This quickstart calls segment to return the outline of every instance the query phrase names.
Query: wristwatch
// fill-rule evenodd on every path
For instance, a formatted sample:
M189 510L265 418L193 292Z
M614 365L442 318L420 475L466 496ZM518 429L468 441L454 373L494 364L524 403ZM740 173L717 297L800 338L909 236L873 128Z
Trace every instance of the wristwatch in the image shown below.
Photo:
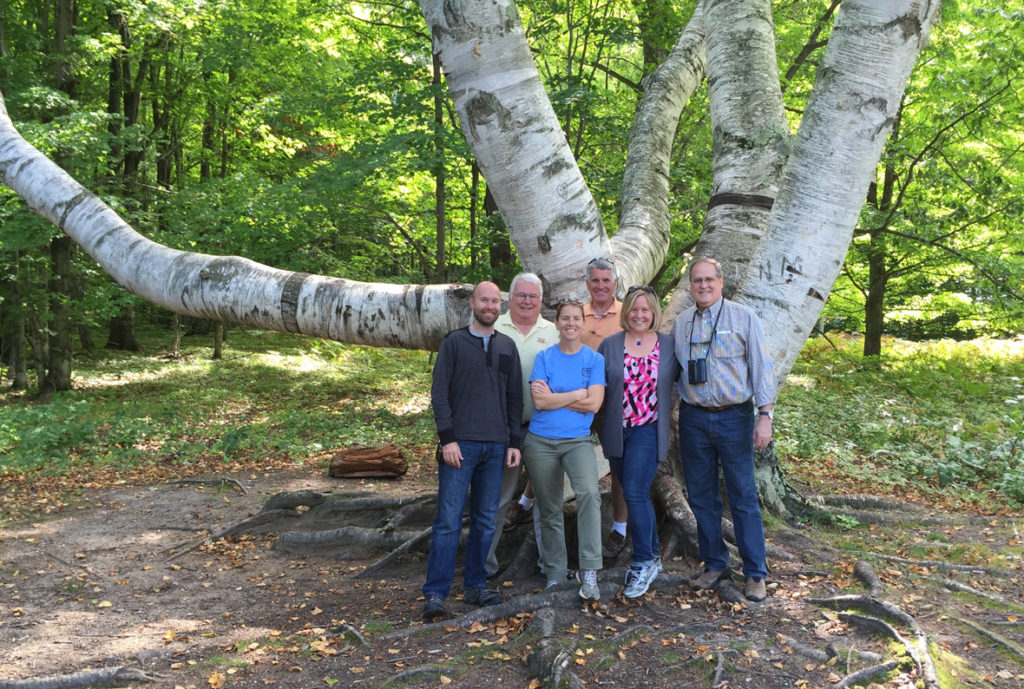
M774 421L774 416L773 411L760 411L759 413L759 417L767 416L770 420Z

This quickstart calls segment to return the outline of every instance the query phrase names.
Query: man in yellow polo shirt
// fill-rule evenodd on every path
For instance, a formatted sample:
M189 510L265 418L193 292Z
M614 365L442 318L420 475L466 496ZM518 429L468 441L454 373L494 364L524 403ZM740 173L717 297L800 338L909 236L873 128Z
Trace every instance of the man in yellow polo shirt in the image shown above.
M622 306L621 302L615 296L617 285L617 275L614 263L608 258L591 259L587 266L586 285L591 297L590 302L584 308L584 331L581 338L584 344L596 351L603 340L608 336L622 330L619 317ZM613 525L604 542L603 555L607 565L614 560L625 546L626 538L626 524L628 512L621 485L612 471L611 476L611 492L613 515Z
M509 291L509 310L497 318L494 330L507 335L513 339L519 355L524 383L522 421L524 433L535 409L529 387L529 379L537 353L558 342L559 334L554 324L541 316L542 296L542 284L538 276L532 273L521 273L513 278ZM485 566L488 576L496 575L498 568L496 549L503 531L506 515L517 490L521 467L525 465L521 461L518 466L510 468L506 466L504 473L500 501L496 515L494 535ZM527 509L523 515L529 515L531 510ZM541 542L537 539L538 549Z

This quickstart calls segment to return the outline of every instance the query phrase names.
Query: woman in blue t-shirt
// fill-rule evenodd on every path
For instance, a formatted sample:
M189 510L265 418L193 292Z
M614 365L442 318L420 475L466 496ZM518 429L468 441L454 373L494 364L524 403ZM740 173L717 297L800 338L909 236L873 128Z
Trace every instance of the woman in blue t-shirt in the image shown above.
M549 588L566 580L568 569L563 518L563 476L567 476L576 497L580 596L588 600L600 600L596 571L602 567L600 499L596 457L590 438L592 420L604 399L605 371L603 356L582 344L580 337L584 326L583 305L580 301L568 300L558 304L555 323L560 335L558 343L540 352L536 357L530 379L531 393L535 408L523 446L523 452L540 513L542 566Z

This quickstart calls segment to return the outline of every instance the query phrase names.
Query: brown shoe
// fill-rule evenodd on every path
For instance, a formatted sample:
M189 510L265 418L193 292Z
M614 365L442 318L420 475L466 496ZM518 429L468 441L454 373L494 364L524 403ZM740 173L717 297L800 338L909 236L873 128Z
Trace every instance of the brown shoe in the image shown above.
M761 577L747 577L745 583L744 594L746 598L752 601L759 602L765 600L767 593L765 580Z
M626 543L626 537L618 532L613 530L608 535L604 542L602 556L605 561L614 560L624 548Z
M507 532L513 530L519 526L532 520L532 511L523 507L520 503L516 502L507 510L503 525L503 531Z
M730 575L728 570L719 570L705 569L696 579L692 580L691 585L694 590L710 590L717 589L721 581L728 579Z

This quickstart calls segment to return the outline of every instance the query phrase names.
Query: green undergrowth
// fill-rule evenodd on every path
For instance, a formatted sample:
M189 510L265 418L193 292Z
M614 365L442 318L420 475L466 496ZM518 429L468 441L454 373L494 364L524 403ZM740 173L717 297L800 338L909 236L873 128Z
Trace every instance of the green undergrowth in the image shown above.
M369 445L388 443L417 448L430 443L433 435L429 409L430 364L427 353L341 345L334 342L266 332L232 329L221 360L212 361L209 338L185 338L178 357L167 356L170 337L164 332L145 333L139 354L101 350L75 354L74 389L41 404L24 395L5 391L0 402L0 471L65 475L86 466L108 466L127 470L152 461L185 464L203 459L246 460L256 469L264 458L300 460L320 452L359 443Z
M994 511L1024 507L1024 342L1014 340L936 341L919 343L887 340L881 357L861 357L861 338L834 336L809 340L781 392L776 415L776 448L784 468L823 492L860 492L886 495L949 507Z
M427 456L434 437L429 402L431 361L428 353L345 345L319 339L232 328L221 361L211 361L210 337L185 337L178 357L167 356L171 337L165 330L143 332L141 353L100 350L76 353L74 389L42 404L9 389L0 393L0 473L63 476L94 466L128 471L156 463L177 465L219 459L257 468L267 460L299 462L342 446L395 443L411 450L412 458ZM862 358L860 337L830 336L809 341L783 387L776 414L776 448L786 474L818 491L885 494L943 506L995 511L1024 507L1024 342L1005 340L910 342L886 340L882 357Z

